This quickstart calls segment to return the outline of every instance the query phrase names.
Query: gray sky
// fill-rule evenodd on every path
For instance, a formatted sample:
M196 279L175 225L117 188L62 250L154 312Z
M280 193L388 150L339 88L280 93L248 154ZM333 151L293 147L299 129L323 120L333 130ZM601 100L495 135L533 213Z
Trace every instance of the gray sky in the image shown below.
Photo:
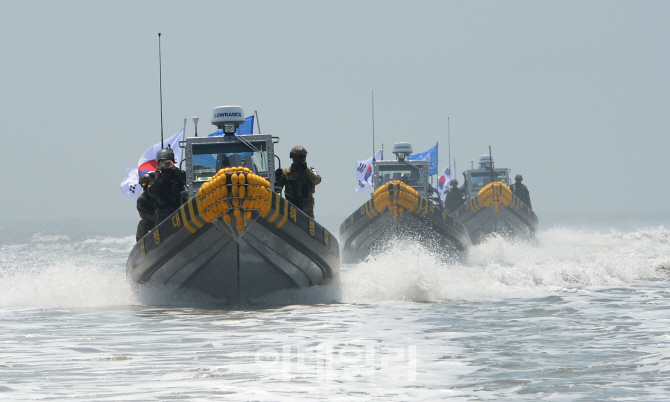
M418 153L439 142L440 170L448 164L447 117L451 128L451 152L459 173L492 146L495 165L523 174L541 223L543 214L562 212L668 212L669 130L670 2L399 1L287 2L262 1L116 2L29 2L0 2L1 108L6 187L0 218L136 217L135 204L118 189L126 171L150 145L160 140L158 32L162 33L164 123L166 138L181 128L188 117L187 135L193 135L192 115L200 116L199 133L214 131L209 122L213 106L239 104L249 116L257 109L262 131L282 137L276 151L286 163L291 146L299 144L309 149L308 161L324 178L316 193L316 218L337 233L339 223L370 196L355 193L354 161L372 156L371 94L374 90L376 145L384 144L387 158L394 142L409 141Z

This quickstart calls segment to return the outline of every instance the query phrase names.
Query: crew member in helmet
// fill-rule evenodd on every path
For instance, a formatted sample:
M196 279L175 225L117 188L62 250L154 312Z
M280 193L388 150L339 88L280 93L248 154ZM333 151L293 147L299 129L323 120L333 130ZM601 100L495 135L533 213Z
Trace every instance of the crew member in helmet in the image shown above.
M285 198L299 208L310 217L314 218L314 198L315 186L321 182L321 178L313 167L308 167L306 162L307 150L301 146L295 146L290 152L290 157L293 161L290 167L282 169L277 169L276 174L275 191L281 193L281 189L285 187Z
M154 197L156 203L155 218L156 226L181 206L182 202L181 192L185 190L186 177L185 172L177 167L173 151L169 147L158 151L156 158L158 166L155 172L155 176L154 183L150 186L149 191L150 195Z
M532 208L528 188L522 183L523 177L518 173L515 177L515 184L511 185L511 190L516 196L520 198L522 202L526 204L530 208Z
M448 213L454 212L454 211L464 204L464 199L462 190L458 186L458 180L454 179L450 181L450 188L447 192L446 196L445 205Z
M153 181L154 172L149 173L145 173L140 177L139 182L142 188L142 191L137 201L137 209L141 219L138 225L136 235L136 241L137 241L146 235L149 231L155 227L155 219L156 203L154 198L150 194L148 190Z

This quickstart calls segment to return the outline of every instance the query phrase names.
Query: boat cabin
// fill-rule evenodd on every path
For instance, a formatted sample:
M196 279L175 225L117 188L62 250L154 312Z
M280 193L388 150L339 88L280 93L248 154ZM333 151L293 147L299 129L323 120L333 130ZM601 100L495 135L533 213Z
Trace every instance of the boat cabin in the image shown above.
M493 181L496 182L502 182L509 186L510 182L509 173L511 169L503 168L494 168L493 160L489 155L485 155L479 157L479 168L464 171L465 179L464 189L469 198L474 198L482 188Z
M280 139L269 135L254 134L248 135L234 135L238 126L246 121L241 107L235 106L222 106L214 109L212 124L223 130L224 136L200 137L189 137L183 141L185 169L188 188L188 197L194 197L202 185L216 174L221 168L242 166L267 179L273 188L275 182L274 143Z
M412 148L410 143L395 143L393 152L396 156L396 160L392 161L374 161L374 168L375 173L373 181L375 189L389 181L398 180L402 181L414 188L422 197L429 197L429 174L430 162L426 161L410 161L405 158L412 153Z

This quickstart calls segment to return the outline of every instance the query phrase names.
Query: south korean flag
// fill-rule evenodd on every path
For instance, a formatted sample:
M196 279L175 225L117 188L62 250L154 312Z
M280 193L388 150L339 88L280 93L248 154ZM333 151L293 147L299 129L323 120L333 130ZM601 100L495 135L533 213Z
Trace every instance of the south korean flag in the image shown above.
M452 162L449 166L444 169L438 180L437 187L439 193L442 198L447 191L450 187L449 182L456 178L455 166L455 162Z
M139 176L137 167L128 167L126 173L126 177L121 184L121 191L129 198L137 200L139 197L143 189L139 184Z
M360 192L364 191L368 187L373 187L374 167L374 160L382 160L382 151L380 150L375 153L375 156L368 159L364 161L356 161L356 175L358 184L356 188L356 192Z

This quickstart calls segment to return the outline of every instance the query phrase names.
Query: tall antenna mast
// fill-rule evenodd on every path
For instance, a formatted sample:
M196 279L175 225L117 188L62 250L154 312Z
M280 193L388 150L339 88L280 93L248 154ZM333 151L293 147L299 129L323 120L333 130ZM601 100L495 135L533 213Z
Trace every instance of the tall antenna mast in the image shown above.
M491 151L491 147L489 144L489 150L490 164L491 182L492 184L494 181L494 170L492 155Z
M450 120L448 116L448 144L449 162L448 164L452 163L451 162L450 149Z
M375 127L374 108L374 91L372 91L372 143L373 147L372 151L373 157L374 159L375 151Z
M161 126L161 149L165 148L164 147L163 138L164 138L163 129L163 116L162 93L162 72L161 49L161 45L160 41L161 33L158 33L159 45L159 72L160 94L160 104Z

